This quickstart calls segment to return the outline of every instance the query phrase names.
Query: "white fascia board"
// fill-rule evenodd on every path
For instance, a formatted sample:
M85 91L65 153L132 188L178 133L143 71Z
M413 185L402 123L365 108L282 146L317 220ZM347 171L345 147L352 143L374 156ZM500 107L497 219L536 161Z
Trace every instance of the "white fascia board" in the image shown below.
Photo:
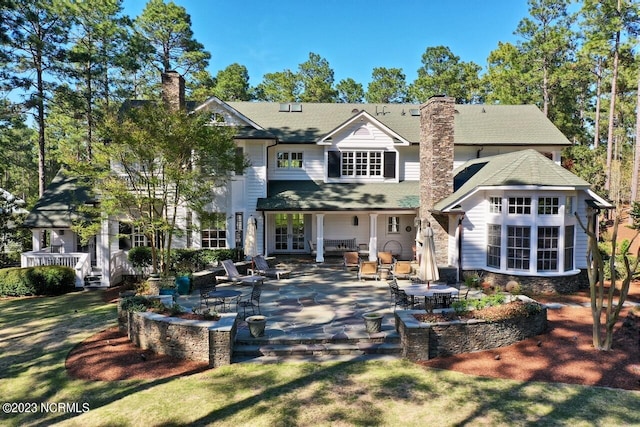
M362 110L332 130L323 137L317 141L317 145L332 145L332 142L326 140L331 138L339 132L346 128L356 121L362 121L367 120L377 127L383 132L400 141L400 146L409 146L410 142L398 134L390 128L378 120L373 116L364 110Z
M614 205L610 202L598 195L592 190L587 188L586 192L587 194L598 202L605 208L614 208Z
M519 186L478 186L471 191L460 197L441 210L445 213L454 210L458 211L454 207L459 205L474 195L481 191L574 191L582 189L574 186L547 186L525 185ZM609 203L593 193L593 197L604 203ZM584 190L591 194L591 190L585 188Z
M213 104L218 106L247 124L252 127L259 130L263 130L265 129L244 115L233 108L223 101L216 97L212 96L193 110L195 112L199 111Z

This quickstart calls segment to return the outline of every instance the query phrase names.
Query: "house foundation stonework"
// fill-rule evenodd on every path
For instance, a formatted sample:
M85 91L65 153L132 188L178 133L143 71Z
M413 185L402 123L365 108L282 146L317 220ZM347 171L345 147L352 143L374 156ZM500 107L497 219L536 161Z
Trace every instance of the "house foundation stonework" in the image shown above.
M492 286L499 286L503 290L510 281L516 281L527 294L540 294L549 293L570 294L589 287L588 275L587 271L581 271L578 273L570 276L554 277L530 276L510 275L491 272L483 272L483 281L488 283Z

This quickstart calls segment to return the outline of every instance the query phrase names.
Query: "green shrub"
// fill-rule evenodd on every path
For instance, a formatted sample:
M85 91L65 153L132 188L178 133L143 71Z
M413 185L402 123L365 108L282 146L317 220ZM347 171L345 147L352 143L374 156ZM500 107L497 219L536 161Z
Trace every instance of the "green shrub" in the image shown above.
M134 268L141 270L152 265L152 255L151 248L146 246L140 246L131 248L128 253L128 260Z
M488 296L484 296L479 299L470 299L455 301L451 305L455 312L459 314L465 313L471 310L480 310L492 306L497 306L503 304L506 300L505 294L497 293Z
M39 266L37 267L0 269L0 295L5 296L47 295L60 295L75 290L75 271L69 267L57 266Z
M148 299L144 297L140 296L130 296L122 299L121 304L121 309L124 311L139 312L146 311L149 307L150 303Z

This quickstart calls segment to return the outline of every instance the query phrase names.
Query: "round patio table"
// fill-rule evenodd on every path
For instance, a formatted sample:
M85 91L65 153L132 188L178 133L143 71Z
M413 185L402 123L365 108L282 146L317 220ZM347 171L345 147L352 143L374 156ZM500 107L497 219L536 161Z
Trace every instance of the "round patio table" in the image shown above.
M230 310L231 301L239 297L242 293L241 291L228 289L221 289L208 293L209 297L214 298L219 298L222 302L223 311L226 311L227 306Z

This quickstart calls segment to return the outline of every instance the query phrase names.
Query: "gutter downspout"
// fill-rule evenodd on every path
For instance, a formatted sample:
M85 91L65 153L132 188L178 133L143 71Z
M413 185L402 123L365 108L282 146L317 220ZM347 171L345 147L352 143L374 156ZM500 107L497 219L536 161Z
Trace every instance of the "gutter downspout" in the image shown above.
M458 240L457 244L458 250L458 276L457 281L460 282L463 276L462 259L462 240L463 226L464 214L461 214L458 219Z

